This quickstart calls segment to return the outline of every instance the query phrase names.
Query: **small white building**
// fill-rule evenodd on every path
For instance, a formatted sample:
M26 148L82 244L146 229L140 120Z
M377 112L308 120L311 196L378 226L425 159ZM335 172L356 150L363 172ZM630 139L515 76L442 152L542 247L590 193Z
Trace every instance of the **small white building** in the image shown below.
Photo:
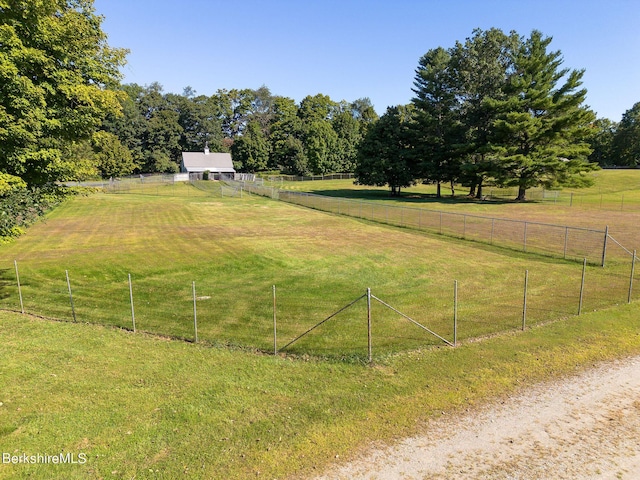
M202 173L206 171L210 172L210 179L219 179L221 174L231 175L232 176L236 173L233 167L232 158L230 153L222 153L210 152L208 146L205 146L204 152L183 152L180 167L180 173Z

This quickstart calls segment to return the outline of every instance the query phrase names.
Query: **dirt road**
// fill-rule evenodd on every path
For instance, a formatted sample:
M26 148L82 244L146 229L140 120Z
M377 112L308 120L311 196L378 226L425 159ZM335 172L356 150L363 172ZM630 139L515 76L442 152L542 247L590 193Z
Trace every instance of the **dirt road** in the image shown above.
M532 387L514 396L458 416L444 416L432 422L422 436L407 439L392 447L372 451L357 461L329 472L321 479L507 479L511 480L570 479L640 479L640 356L612 363L604 364L562 380Z

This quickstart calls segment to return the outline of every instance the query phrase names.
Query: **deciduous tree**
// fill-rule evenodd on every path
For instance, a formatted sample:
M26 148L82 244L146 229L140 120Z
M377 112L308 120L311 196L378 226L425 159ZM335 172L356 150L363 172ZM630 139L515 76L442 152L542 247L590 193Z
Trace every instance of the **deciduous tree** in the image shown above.
M411 151L411 143L409 126L412 119L412 105L406 106L389 107L386 112L378 121L371 125L359 148L358 161L355 172L357 184L381 186L388 185L392 196L400 195L401 189L415 184L418 172L416 158Z
M115 114L120 110L119 94L114 88L120 78L119 68L124 64L126 50L111 48L101 27L102 18L95 14L92 0L0 0L0 170L19 176L31 184L42 184L58 180L71 180L77 177L72 165L61 157L65 144L89 138L108 113Z
M612 151L614 157L617 165L630 166L634 167L640 165L640 101L631 108L625 112L613 138Z

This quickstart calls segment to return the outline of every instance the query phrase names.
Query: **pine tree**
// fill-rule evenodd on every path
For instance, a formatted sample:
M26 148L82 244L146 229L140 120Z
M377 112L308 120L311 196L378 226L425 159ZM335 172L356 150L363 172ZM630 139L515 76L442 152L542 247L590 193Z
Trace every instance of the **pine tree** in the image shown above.
M412 102L415 107L414 120L411 130L412 142L415 147L413 154L417 156L420 167L420 175L424 181L435 182L437 187L437 197L441 198L441 182L449 182L453 185L460 175L461 145L463 132L460 116L459 104L456 94L457 89L451 74L451 55L444 49L440 47L428 52L421 58L415 76Z
M526 189L541 185L548 187L567 185L580 180L587 181L581 174L596 169L596 165L588 162L587 157L592 152L587 141L592 131L591 125L595 118L593 112L583 105L586 95L586 89L580 89L583 70L560 69L563 60L559 51L548 52L547 49L552 39L548 37L544 38L540 32L534 30L529 38L522 42L513 59L513 71L505 88L506 98L492 102L492 106L502 112L494 125L496 129L493 141L493 149L499 161L496 178L501 185L518 187L517 200L526 200Z

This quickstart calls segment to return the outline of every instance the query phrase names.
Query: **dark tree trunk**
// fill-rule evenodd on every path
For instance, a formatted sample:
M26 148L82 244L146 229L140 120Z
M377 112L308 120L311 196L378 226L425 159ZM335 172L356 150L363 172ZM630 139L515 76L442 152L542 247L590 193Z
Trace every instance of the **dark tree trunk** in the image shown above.
M478 199L482 199L482 183L479 183L477 187L476 194L475 198Z
M438 180L437 185L437 198L441 198L441 184Z
M518 201L525 201L526 199L526 189L523 185L519 186L518 195L516 199Z
M453 180L451 180L450 183L451 196L452 198L455 197L455 185Z

